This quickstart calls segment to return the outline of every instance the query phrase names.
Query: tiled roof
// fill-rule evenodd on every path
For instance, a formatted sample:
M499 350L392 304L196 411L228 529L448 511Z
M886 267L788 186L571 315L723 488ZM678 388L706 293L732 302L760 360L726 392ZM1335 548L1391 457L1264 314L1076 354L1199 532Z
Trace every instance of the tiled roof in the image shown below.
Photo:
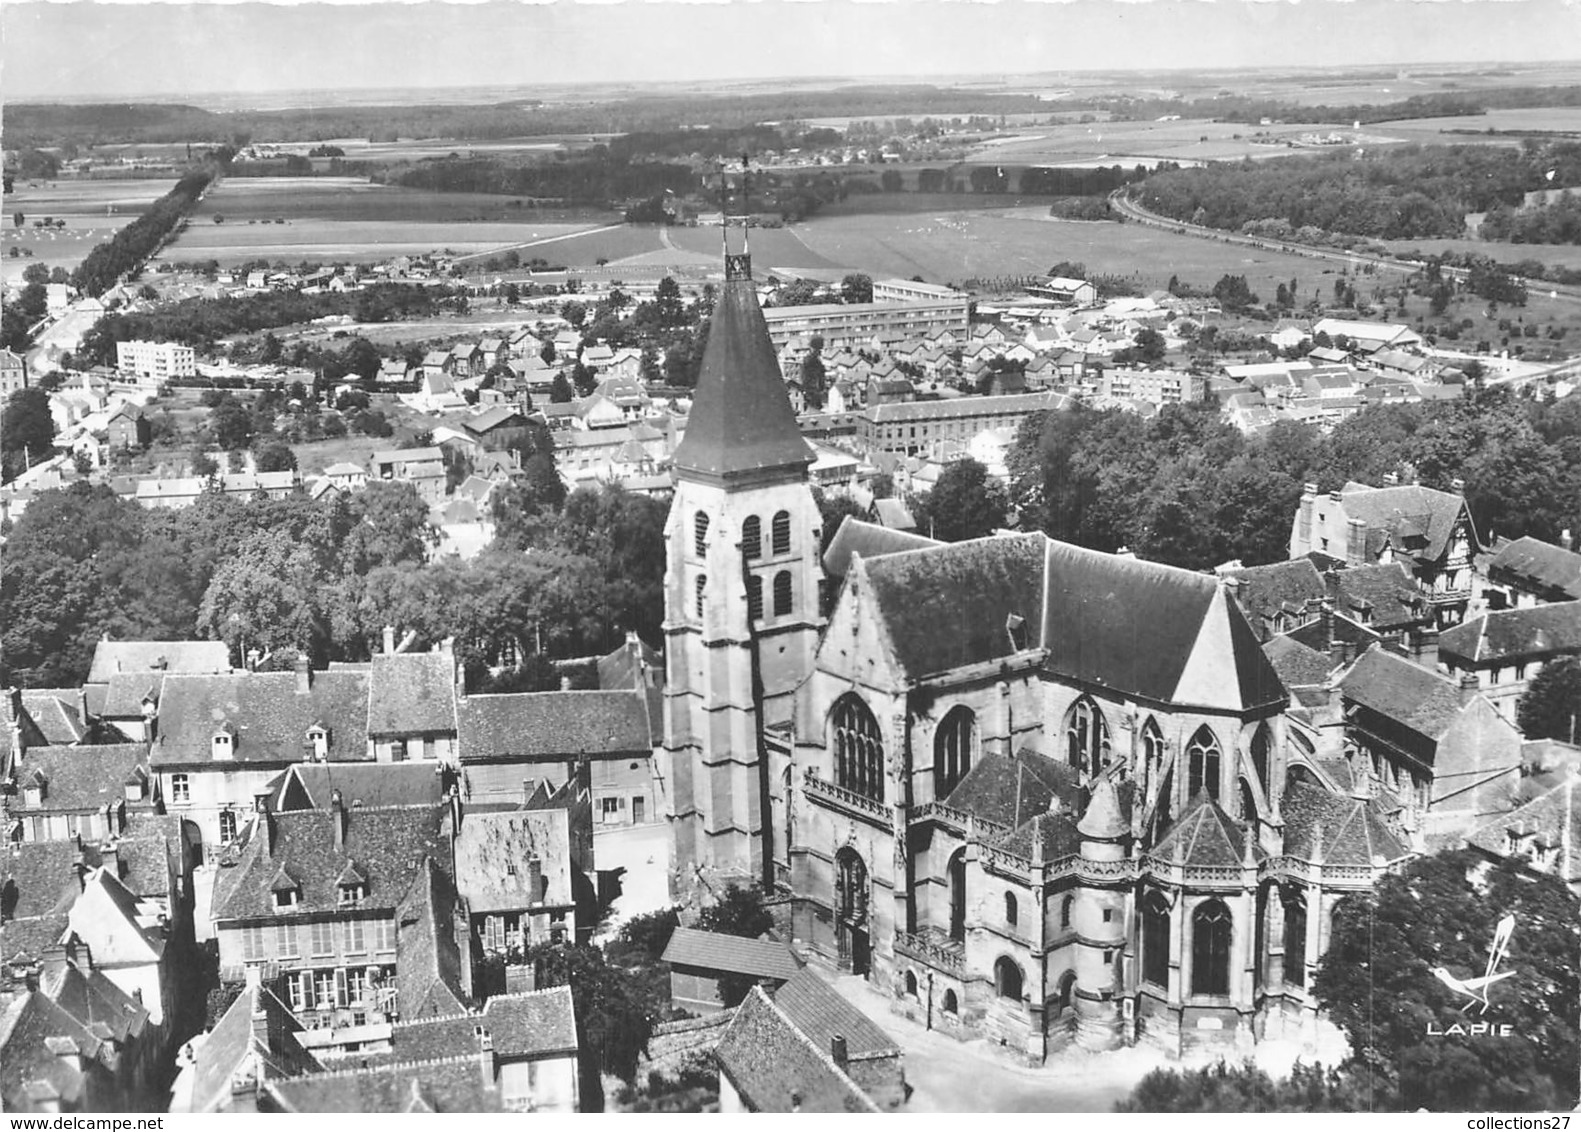
M1564 592L1572 599L1581 599L1581 554L1527 536L1509 542L1499 547L1488 562L1488 572L1507 573L1537 586Z
M228 1111L235 1081L239 1078L274 1080L318 1071L320 1067L313 1055L302 1047L295 1036L304 1029L273 993L263 988L247 988L232 1003L208 1034L198 1044L194 1055L191 1112ZM252 1027L255 1013L266 1017L266 1041L259 1041Z
M467 696L458 706L460 756L463 762L592 754L651 753L653 745L645 694L634 690L572 691Z
M87 729L82 714L82 695L79 689L23 689L21 693L23 706L49 745L64 745L79 742L87 736Z
M44 963L39 975L39 989L81 1024L122 1044L141 1035L149 1022L149 1012L139 1000L117 985L100 969L85 970L63 958L53 958Z
M540 809L497 812L469 812L462 818L454 848L458 887L473 913L518 911L539 904L565 906L575 904L571 875L571 841L567 816L564 810ZM539 862L540 888L534 888L528 862L535 859Z
M578 1046L573 998L570 986L560 986L537 991L493 996L488 1001L482 1014L489 1027L496 1055L506 1058L532 1058L575 1052Z
M1036 864L1043 864L1073 855L1079 852L1082 839L1071 812L1062 809L1059 813L1046 812L1036 814L993 846Z
M969 813L980 819L1015 829L1038 814L1048 812L1055 799L1060 800L1060 809L1069 812L1077 802L1079 790L1070 769L1055 760L1024 749L1013 758L991 752L982 755L944 801L949 807Z
M853 1058L897 1056L901 1053L898 1043L819 976L805 968L772 994L773 1002L797 1030L819 1049L830 1049L832 1037L841 1036L846 1040L848 1055Z
M30 841L12 845L0 855L0 881L6 889L9 904L13 884L15 904L8 911L18 918L67 912L80 892L76 868L83 860L83 850L73 841Z
M1287 688L1310 687L1325 684L1334 666L1328 655L1304 644L1289 635L1282 634L1272 638L1263 645L1263 650L1282 682Z
M1298 782L1290 785L1281 799L1281 811L1285 821L1284 849L1287 854L1306 860L1316 859L1315 848L1321 848L1322 859L1326 864L1370 866L1392 863L1410 855L1409 851L1388 828L1374 803L1331 793L1316 786ZM1320 847L1313 844L1320 831L1323 840Z
M1037 622L1042 611L1044 537L1038 534L977 540L885 555L863 564L875 603L899 666L913 678L944 672L964 665L999 659L1017 652L1006 622L1013 613L1026 623L1026 647L1037 647Z
M99 811L108 805L124 800L124 782L145 762L146 752L142 744L119 744L87 747L42 747L28 750L23 771L24 779L38 773L48 783L41 803L36 809L28 805L26 794L20 791L8 803L8 811L15 816L37 813Z
M456 732L456 670L454 657L443 653L415 653L377 654L372 660L367 717L367 733L371 736Z
M833 578L843 578L848 571L852 556L857 553L866 559L890 553L941 546L945 544L907 530L898 530L860 520L848 514L842 521L823 556L825 574Z
M1344 514L1351 520L1361 519L1371 531L1387 531L1395 535L1395 545L1404 551L1403 539L1414 532L1425 538L1426 544L1420 555L1429 561L1443 556L1456 521L1466 506L1462 496L1417 485L1407 485L1376 488L1351 482L1342 491Z
M1581 652L1581 601L1571 601L1495 611L1444 631L1439 638L1439 651L1477 665L1545 658L1557 655Z
M1403 563L1395 563L1355 566L1337 572L1338 592L1337 611L1359 619L1363 609L1370 613L1368 624L1383 630L1416 624L1431 616L1419 589Z
M919 421L1010 414L1020 414L1064 408L1069 399L1064 395L1053 391L999 396L968 396L936 401L893 402L869 407L866 411L867 418L875 424L898 424Z
M1375 647L1362 654L1340 683L1343 697L1430 738L1438 739L1459 716L1462 708L1457 684L1402 657Z
M434 764L423 762L381 764L373 763L352 764L302 763L292 766L282 776L274 800L276 810L327 809L334 791L339 790L344 805L350 808L437 804L442 800L441 781Z
M443 824L447 813L444 806L402 806L346 810L343 847L335 847L332 810L307 810L275 814L270 819L274 831L272 851L267 834L254 823L232 866L222 863L213 902L215 919L239 919L277 915L270 891L282 867L301 885L300 913L338 910L339 895L335 880L348 860L353 861L370 879L361 907L365 910L394 910L417 879L424 859L444 850Z
M759 987L753 988L719 1041L717 1056L720 1068L751 1112L876 1112L878 1107L833 1063L828 1050L819 1049L788 1018Z
M273 1081L266 1084L266 1092L278 1111L308 1113L390 1113L503 1112L499 1089L483 1072L479 1054L471 1053L418 1064L400 1063L375 1068L343 1070Z
M400 1016L408 1020L455 1014L461 1011L462 963L458 934L465 938L465 923L457 923L457 895L449 877L430 856L420 861L414 882L396 909L397 937L397 960L396 989Z
M1467 842L1488 852L1502 856L1510 856L1509 831L1529 832L1554 847L1554 861L1542 871L1550 871L1568 884L1581 878L1581 793L1581 779L1567 778L1508 812L1490 818L1466 837Z
M86 683L106 684L116 672L159 671L170 673L217 673L231 671L229 647L221 641L101 641L96 646Z
M9 1112L35 1111L24 1089L33 1082L46 1083L61 1100L60 1110L74 1112L84 1098L86 1075L91 1065L98 1060L105 1043L40 991L21 995L8 1004L0 1021L0 1101ZM83 1063L81 1070L49 1048L48 1041L53 1038L65 1038L75 1042Z
M1060 675L1100 685L1119 693L1239 711L1285 702L1288 696L1240 610L1215 579L1189 571L1046 540L1047 555L1042 641L1048 651L1047 668Z
M500 426L525 424L525 419L515 407L501 405L490 408L462 422L462 427L471 433L482 434Z
M1303 611L1308 601L1325 599L1327 591L1323 578L1311 561L1305 558L1273 564L1227 571L1226 575L1241 582L1232 592L1249 618L1273 617L1281 612ZM1257 627L1258 621L1253 619L1252 624Z
M1158 841L1150 854L1157 860L1174 861L1178 845L1184 863L1189 866L1239 866L1243 864L1246 833L1219 805L1205 793L1197 795ZM1254 854L1259 860L1267 855L1254 843Z
M151 752L155 765L213 763L213 738L218 728L228 724L235 732L232 760L237 763L290 763L303 759L308 729L317 723L329 731L329 758L336 760L359 760L368 758L366 723L369 713L369 675L350 668L312 673L311 687L299 693L296 672L241 672L220 676L174 675L166 677L159 704L158 735Z
M787 981L801 969L786 944L777 941L751 939L681 927L676 927L661 959L667 963Z
M145 703L157 704L162 693L165 674L155 671L137 671L115 674L110 677L97 713L102 718L108 720L139 720L145 717Z
M22 916L0 921L0 964L29 965L40 961L45 952L61 944L69 929L69 918L64 911L38 915Z
M721 475L772 467L799 467L812 463L814 453L801 436L770 338L768 328L750 280L727 281L717 298L685 435L674 455L674 467L681 472Z

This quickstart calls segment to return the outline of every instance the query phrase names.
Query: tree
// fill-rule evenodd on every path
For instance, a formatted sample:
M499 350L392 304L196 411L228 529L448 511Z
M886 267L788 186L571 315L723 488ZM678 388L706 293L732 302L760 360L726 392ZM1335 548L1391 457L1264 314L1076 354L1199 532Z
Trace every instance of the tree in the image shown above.
M354 524L345 542L344 561L351 573L361 574L377 567L422 563L430 549L439 543L439 535L430 523L428 508L412 484L398 481L372 481L351 500L351 516Z
M576 395L564 372L557 373L551 384L550 397L551 403L563 404L572 402Z
M1571 656L1549 661L1532 679L1517 703L1517 725L1528 739L1552 738L1574 743L1581 730L1581 659Z
M576 301L568 301L560 307L560 315L575 329L580 329L587 318L587 309L585 305Z
M860 303L871 303L873 299L873 286L871 276L859 273L853 273L845 276L841 282L840 289L842 302L849 304Z
M1381 1095L1371 1075L1297 1062L1286 1080L1276 1082L1250 1061L1235 1067L1222 1062L1196 1070L1156 1069L1145 1076L1126 1099L1113 1106L1117 1112L1143 1113L1180 1112L1316 1112L1373 1111L1394 1107L1387 1092Z
M989 477L986 467L976 460L969 458L947 465L935 486L916 508L919 530L935 538L950 542L984 537L1003 524L1008 510L1008 496L1003 486Z
M678 283L673 277L666 275L657 286L653 303L659 326L666 329L684 326L688 322Z
M15 227L19 229L25 227L25 222L26 218L24 212L18 211L13 214L13 222Z
M249 446L255 433L253 416L246 407L232 397L228 396L210 410L210 424L219 445L227 451L239 451Z
M211 639L224 639L239 660L254 648L267 652L288 646L321 658L328 634L326 614L321 602L335 600L310 548L292 538L287 530L277 529L259 531L243 540L236 555L218 565L198 612L197 629Z
M3 460L5 479L10 480L38 461L52 454L56 428L50 409L48 394L37 386L14 391L6 402L4 412L0 416L0 456Z
M745 887L732 883L715 903L703 909L698 918L697 926L700 930L755 939L774 930L774 922L764 903L764 894L757 884Z
M194 452L189 462L190 471L193 476L206 479L218 473L219 468L217 462L205 452L200 449Z
M1319 1006L1351 1039L1352 1065L1375 1074L1397 1092L1399 1108L1447 1111L1523 1111L1569 1109L1576 1104L1580 977L1575 960L1581 935L1578 899L1559 881L1508 859L1492 867L1475 849L1425 856L1379 880L1371 894L1350 896L1334 909L1330 943L1311 987ZM1465 1022L1464 1001L1433 974L1439 968L1461 978L1484 972L1497 923L1509 914L1516 919L1507 959L1518 975L1495 988L1484 1021L1511 1027L1495 1041L1445 1032L1454 1022Z
M269 472L294 471L297 466L296 456L288 444L278 441L272 441L254 448L254 458L257 471L261 473Z
M814 411L822 410L825 404L827 393L826 369L818 352L809 352L804 358L801 364L801 376L804 401L808 409Z
M562 943L536 945L525 957L535 971L535 984L539 989L570 985L577 1025L582 1096L581 1112L602 1111L603 1103L600 1073L612 1074L629 1083L634 1082L639 1058L645 1050L658 1016L657 1004L644 994L641 984L625 971L608 963L597 949L587 946Z
M597 372L579 360L572 368L571 382L579 395L585 397L589 396L597 389L598 379Z

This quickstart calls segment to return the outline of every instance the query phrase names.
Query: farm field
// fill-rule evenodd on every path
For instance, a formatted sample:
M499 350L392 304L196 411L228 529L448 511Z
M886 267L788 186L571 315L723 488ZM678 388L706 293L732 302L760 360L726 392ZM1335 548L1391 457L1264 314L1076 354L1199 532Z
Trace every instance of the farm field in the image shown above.
M798 235L807 224L793 228L753 228L749 238L754 263L764 267L799 268L832 268L842 265L807 245ZM717 228L700 226L695 228L670 228L668 235L675 245L684 250L712 257L716 263L720 262L720 234Z
M613 263L661 250L663 246L659 231L656 227L623 225L603 230L589 231L544 243L540 246L519 248L522 259L541 258L551 263L575 267L595 266L601 259Z
M1305 134L1325 134L1339 130L1349 136L1352 131L1337 125L1294 125L1267 127L1200 120L1075 123L1026 131L1012 138L984 144L971 153L972 160L1020 164L1087 167L1098 165L1152 165L1162 161L1198 162L1212 160L1236 160L1248 156L1258 159L1308 152L1322 152L1326 147L1292 147L1253 142L1252 135L1294 140ZM1388 139L1368 138L1374 145Z
M0 275L7 283L19 277L27 265L35 263L70 270L78 265L93 247L112 238L116 231L135 220L151 202L168 192L176 182L172 179L160 179L18 182L14 192L4 197L5 224L0 239ZM45 231L32 225L46 216L67 221L67 228ZM11 217L19 212L25 215L25 227L17 229ZM13 247L33 253L12 258L9 252Z
M1487 256L1501 263L1513 263L1525 260L1534 260L1547 265L1558 264L1570 267L1581 267L1581 246L1565 245L1519 244L1468 239L1426 239L1416 240L1382 241L1393 252L1421 251L1426 254L1449 253L1469 253Z
M375 184L361 178L228 178L206 196L185 233L158 258L177 263L216 259L225 265L252 259L366 262L403 254L424 254L444 249L465 254L563 236L607 223L610 215L594 211L539 211L510 206L510 198L495 195L441 193Z
M1480 133L1490 129L1502 131L1520 130L1581 132L1581 107L1538 107L1515 109L1492 109L1481 115L1412 119L1388 122L1379 127L1386 130L1405 129L1441 134L1450 130L1468 130ZM1447 140L1456 140L1467 135L1448 135Z
M877 215L819 218L795 227L794 232L815 253L839 265L880 277L921 275L929 282L946 283L1008 275L1041 274L1060 261L1083 262L1090 273L1131 277L1143 291L1164 287L1172 274L1191 286L1210 288L1224 273L1246 275L1253 291L1271 297L1277 284L1296 278L1302 291L1310 294L1322 276L1334 272L1333 266L1311 259L1188 237L1132 224L1061 221L1026 208L1015 212L962 211L924 216Z

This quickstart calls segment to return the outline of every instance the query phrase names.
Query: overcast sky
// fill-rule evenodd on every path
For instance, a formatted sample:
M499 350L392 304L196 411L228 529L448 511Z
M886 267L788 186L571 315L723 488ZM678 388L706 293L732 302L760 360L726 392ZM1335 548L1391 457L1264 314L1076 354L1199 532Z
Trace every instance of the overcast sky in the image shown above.
M596 81L676 81L769 76L998 74L1090 69L1372 64L1446 61L1543 61L1581 58L1581 0L1020 0L756 0L505 3L316 3L290 4L5 0L0 6L0 79L6 99L256 91L418 88Z

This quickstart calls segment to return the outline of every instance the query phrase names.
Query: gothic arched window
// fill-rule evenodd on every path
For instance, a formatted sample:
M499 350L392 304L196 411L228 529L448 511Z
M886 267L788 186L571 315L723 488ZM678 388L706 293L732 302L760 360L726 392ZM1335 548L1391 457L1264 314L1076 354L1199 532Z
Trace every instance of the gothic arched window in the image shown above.
M1223 902L1215 899L1199 905L1193 914L1192 994L1228 996L1232 927L1231 913Z
M762 554L762 544L761 521L757 515L751 515L744 520L742 528L742 543L744 557L748 560L754 560L760 558Z
M1169 905L1163 895L1155 891L1150 894L1144 902L1142 920L1142 977L1144 981L1160 987L1168 987L1170 919Z
M1186 748L1188 768L1188 798L1194 798L1198 793L1206 792L1210 798L1217 800L1220 795L1220 776L1221 754L1217 740L1212 731L1205 726L1198 730Z
M1089 697L1083 697L1072 707L1067 724L1068 761L1073 768L1085 773L1097 774L1109 764L1111 748L1107 723L1097 706Z
M955 1016L958 1012L958 1001L956 993L953 989L947 989L944 994L942 1004L942 1009L944 1013Z
M976 736L975 714L963 705L954 708L946 714L935 735L934 768L936 800L944 800L967 773L972 765Z
M777 556L789 554L791 550L791 526L789 512L781 511L774 515L772 522L772 553Z
M706 575L698 575L695 584L695 603L696 615L700 618L704 615L707 580Z
M792 577L790 571L781 571L775 575L773 582L774 615L777 617L789 615L792 611Z
M1298 894L1291 894L1283 901L1284 929L1283 975L1285 983L1296 986L1304 986L1306 981L1306 952L1307 914L1305 900Z
M706 540L710 525L710 519L704 511L698 511L694 517L694 550L696 555L700 557L706 554L707 544Z
M753 621L761 620L764 613L762 578L754 575L750 575L747 579L747 592L749 619Z
M882 803L884 796L884 751L880 730L871 712L858 696L849 693L836 702L831 719L837 785Z
M995 962L995 988L999 997L1014 1000L1022 999L1023 977L1020 967L1008 957L1002 956Z
M1142 747L1143 763L1146 770L1146 781L1151 783L1163 764L1165 749L1164 737L1155 718L1149 717L1142 731Z
M1007 891L1004 896L1005 922L1010 926L1015 927L1018 921L1018 906L1016 896L1011 892Z
M1069 929L1072 925L1074 902L1074 896L1066 895L1061 902L1060 925L1061 929Z

